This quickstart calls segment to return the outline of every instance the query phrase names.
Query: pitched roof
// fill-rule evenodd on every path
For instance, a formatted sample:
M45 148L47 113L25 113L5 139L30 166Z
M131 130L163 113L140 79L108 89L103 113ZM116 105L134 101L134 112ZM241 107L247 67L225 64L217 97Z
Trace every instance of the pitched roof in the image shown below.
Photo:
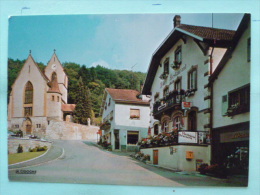
M140 104L149 105L149 101L147 101L137 98L138 95L140 95L140 92L136 90L124 89L118 89L106 88L105 90L109 93L113 100L118 103L138 104Z
M65 112L73 112L75 110L76 104L62 104L62 111Z
M245 14L241 21L235 34L233 39L233 46L228 49L219 63L216 69L213 73L209 78L209 82L214 82L217 78L220 73L227 63L230 58L231 58L234 51L241 37L245 31L248 27L250 23L251 15L249 14Z
M182 24L181 24L175 29L180 29L195 35L200 37L204 39L226 40L230 41L233 39L235 32L236 31L230 30L222 29L206 27L190 25Z
M194 38L194 40L203 42L208 44L208 46L219 47L221 47L226 48L231 46L236 31L223 29L214 28L198 26L188 25L184 24L180 24L180 25L175 27L166 38L162 43L156 50L153 55L151 60L146 78L142 92L144 94L150 95L151 86L154 80L155 75L159 66L161 58L176 44L178 40L182 39L186 39L182 36L184 35L189 36Z

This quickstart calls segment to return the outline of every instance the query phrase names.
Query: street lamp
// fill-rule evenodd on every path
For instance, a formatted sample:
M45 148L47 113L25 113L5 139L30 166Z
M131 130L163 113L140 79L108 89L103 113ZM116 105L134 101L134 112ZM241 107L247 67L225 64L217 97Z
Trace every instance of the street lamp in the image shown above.
M21 14L22 16L22 11L25 9L31 9L28 7L25 7L21 8Z

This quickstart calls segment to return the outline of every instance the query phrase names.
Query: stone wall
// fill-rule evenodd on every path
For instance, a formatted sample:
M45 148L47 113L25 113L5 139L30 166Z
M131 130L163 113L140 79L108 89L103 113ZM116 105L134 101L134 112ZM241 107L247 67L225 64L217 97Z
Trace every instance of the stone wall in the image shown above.
M47 128L45 137L49 139L53 139L70 140L97 140L97 133L99 129L99 127L95 126L88 126L74 123L65 121L50 121L50 123Z
M17 153L17 149L20 143L23 148L23 152L28 152L29 150L29 148L35 148L37 146L44 147L42 146L47 146L49 150L49 147L50 149L52 143L47 141L43 141L30 139L20 138L8 138L8 153Z

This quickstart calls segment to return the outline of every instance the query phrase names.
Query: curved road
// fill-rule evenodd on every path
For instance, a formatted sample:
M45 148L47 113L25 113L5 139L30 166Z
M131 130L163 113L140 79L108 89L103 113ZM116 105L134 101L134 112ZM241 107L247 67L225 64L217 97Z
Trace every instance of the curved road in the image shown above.
M65 154L63 157L49 162L38 165L25 168L21 168L18 170L29 170L36 171L36 174L17 174L17 170L9 170L9 180L14 181L41 182L70 183L101 184L133 185L148 186L168 186L172 187L189 186L235 186L240 184L229 182L231 181L217 179L206 176L202 176L186 174L180 174L170 171L145 164L135 160L123 153L117 152L108 152L97 147L95 143L88 141L83 142L81 141L75 141L55 140L53 145L59 148L64 148Z

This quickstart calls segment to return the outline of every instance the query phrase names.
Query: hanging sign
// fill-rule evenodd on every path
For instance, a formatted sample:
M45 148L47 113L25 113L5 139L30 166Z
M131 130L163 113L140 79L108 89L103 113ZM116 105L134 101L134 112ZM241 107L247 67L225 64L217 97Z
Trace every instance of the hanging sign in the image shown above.
M192 105L192 102L182 102L182 109L190 109Z
M178 142L181 143L197 143L198 138L197 137L197 132L189 132L181 131L179 132L178 133Z

